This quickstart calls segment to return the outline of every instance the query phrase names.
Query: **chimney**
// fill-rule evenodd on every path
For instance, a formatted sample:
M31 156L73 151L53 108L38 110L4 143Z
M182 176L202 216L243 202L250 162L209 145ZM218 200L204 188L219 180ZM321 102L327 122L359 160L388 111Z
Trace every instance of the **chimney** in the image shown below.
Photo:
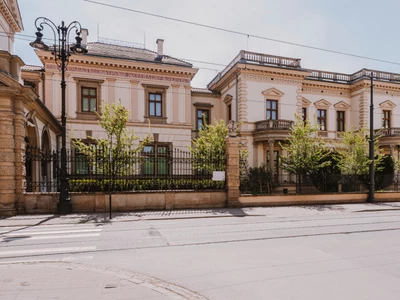
M81 29L81 33L82 43L81 41L82 47L86 49L87 47L87 37L89 34L88 29L83 28Z
M164 40L162 39L157 39L156 43L157 45L157 52L158 56L162 57L163 55L163 44Z

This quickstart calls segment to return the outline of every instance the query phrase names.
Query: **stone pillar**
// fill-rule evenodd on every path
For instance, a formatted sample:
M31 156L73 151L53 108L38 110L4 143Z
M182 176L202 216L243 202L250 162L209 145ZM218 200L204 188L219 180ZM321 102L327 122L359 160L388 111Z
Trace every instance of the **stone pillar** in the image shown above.
M25 144L24 140L25 134L25 126L24 107L23 100L18 98L14 100L14 111L15 115L14 120L14 142L15 148L14 152L15 160L15 202L17 213L20 214L25 213L24 200L23 198L25 190L25 165L24 161L25 149Z
M274 140L270 140L268 141L269 145L269 168L272 175L274 174L274 146L275 142Z
M395 159L394 158L394 154L395 148L397 146L393 145L390 145L390 154L391 158Z
M5 95L0 98L0 171L0 216L11 216L16 214L15 199L16 201L15 188L15 158L14 149L15 145L14 140L14 118L13 103L11 96Z
M240 193L239 188L240 183L239 174L239 137L228 137L226 140L226 182L228 194L227 201L227 207L235 207L240 206L239 201L239 197Z
M172 88L172 94L173 116L173 121L171 121L175 124L179 123L180 117L179 115L180 111L179 107L180 101L179 88L181 87L178 85L174 85L173 83Z

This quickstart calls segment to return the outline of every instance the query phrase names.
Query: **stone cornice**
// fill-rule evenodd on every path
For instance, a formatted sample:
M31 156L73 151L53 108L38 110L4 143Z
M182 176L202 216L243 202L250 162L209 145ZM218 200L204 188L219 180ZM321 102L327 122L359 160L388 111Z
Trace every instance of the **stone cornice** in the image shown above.
M302 90L304 94L311 94L326 95L342 97L350 97L350 89L348 85L326 84L322 84L319 82L304 82L302 86Z
M104 68L85 66L78 66L70 64L67 69L69 72L73 72L82 73L90 75L95 75L105 77L112 77L116 79L118 77L128 79L151 80L169 82L190 84L190 78L178 77L167 76L163 74L152 72L141 73L129 71L123 71L102 67ZM46 63L46 71L58 70L58 66L53 63Z
M191 80L197 72L198 69L173 65L167 65L157 64L150 62L142 62L129 60L104 58L81 55L72 55L70 58L70 62L68 68L74 66L93 68L99 69L98 68L110 70L116 70L116 69L127 72L131 72L134 70L148 72L153 72L169 74L182 75ZM54 57L49 51L44 51L36 50L36 53L47 70L47 65L54 64Z
M16 3L10 3L10 6L14 5L14 7L12 7L8 7L4 0L0 0L0 10L7 21L11 27L15 32L21 32L23 29L22 22L19 14L19 10L15 8ZM12 8L14 8L14 13L14 15L13 13ZM16 14L17 14L17 16L13 16ZM15 1L10 1L13 2Z

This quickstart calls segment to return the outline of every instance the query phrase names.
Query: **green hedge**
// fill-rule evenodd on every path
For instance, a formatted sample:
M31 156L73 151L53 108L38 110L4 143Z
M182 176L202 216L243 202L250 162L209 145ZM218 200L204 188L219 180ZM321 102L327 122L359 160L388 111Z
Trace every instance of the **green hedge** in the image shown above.
M119 179L112 182L110 180L100 179L74 179L70 180L70 192L108 192L110 189L110 182L111 184L111 190L115 192L118 191L138 191L161 190L185 190L189 189L200 190L220 190L224 189L225 183L224 181L214 181L211 179L169 179L156 178L152 179L141 179L127 180Z

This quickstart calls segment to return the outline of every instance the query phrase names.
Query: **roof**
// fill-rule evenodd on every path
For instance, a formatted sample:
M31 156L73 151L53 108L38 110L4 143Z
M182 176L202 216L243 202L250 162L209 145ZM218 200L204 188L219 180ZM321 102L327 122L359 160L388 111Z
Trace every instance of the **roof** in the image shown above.
M161 61L155 60L158 56L157 52L141 48L117 45L99 42L92 42L87 44L88 53L85 55L90 56L96 56L112 58L119 59L125 59L139 61L149 62L161 64L169 64L182 66L187 67L192 67L192 64L176 58L166 55L164 55Z
M191 90L192 92L197 93L212 94L216 94L216 93L206 88L198 88L192 87Z
M21 67L21 71L33 72L44 71L44 67L42 66L29 65L25 65Z

